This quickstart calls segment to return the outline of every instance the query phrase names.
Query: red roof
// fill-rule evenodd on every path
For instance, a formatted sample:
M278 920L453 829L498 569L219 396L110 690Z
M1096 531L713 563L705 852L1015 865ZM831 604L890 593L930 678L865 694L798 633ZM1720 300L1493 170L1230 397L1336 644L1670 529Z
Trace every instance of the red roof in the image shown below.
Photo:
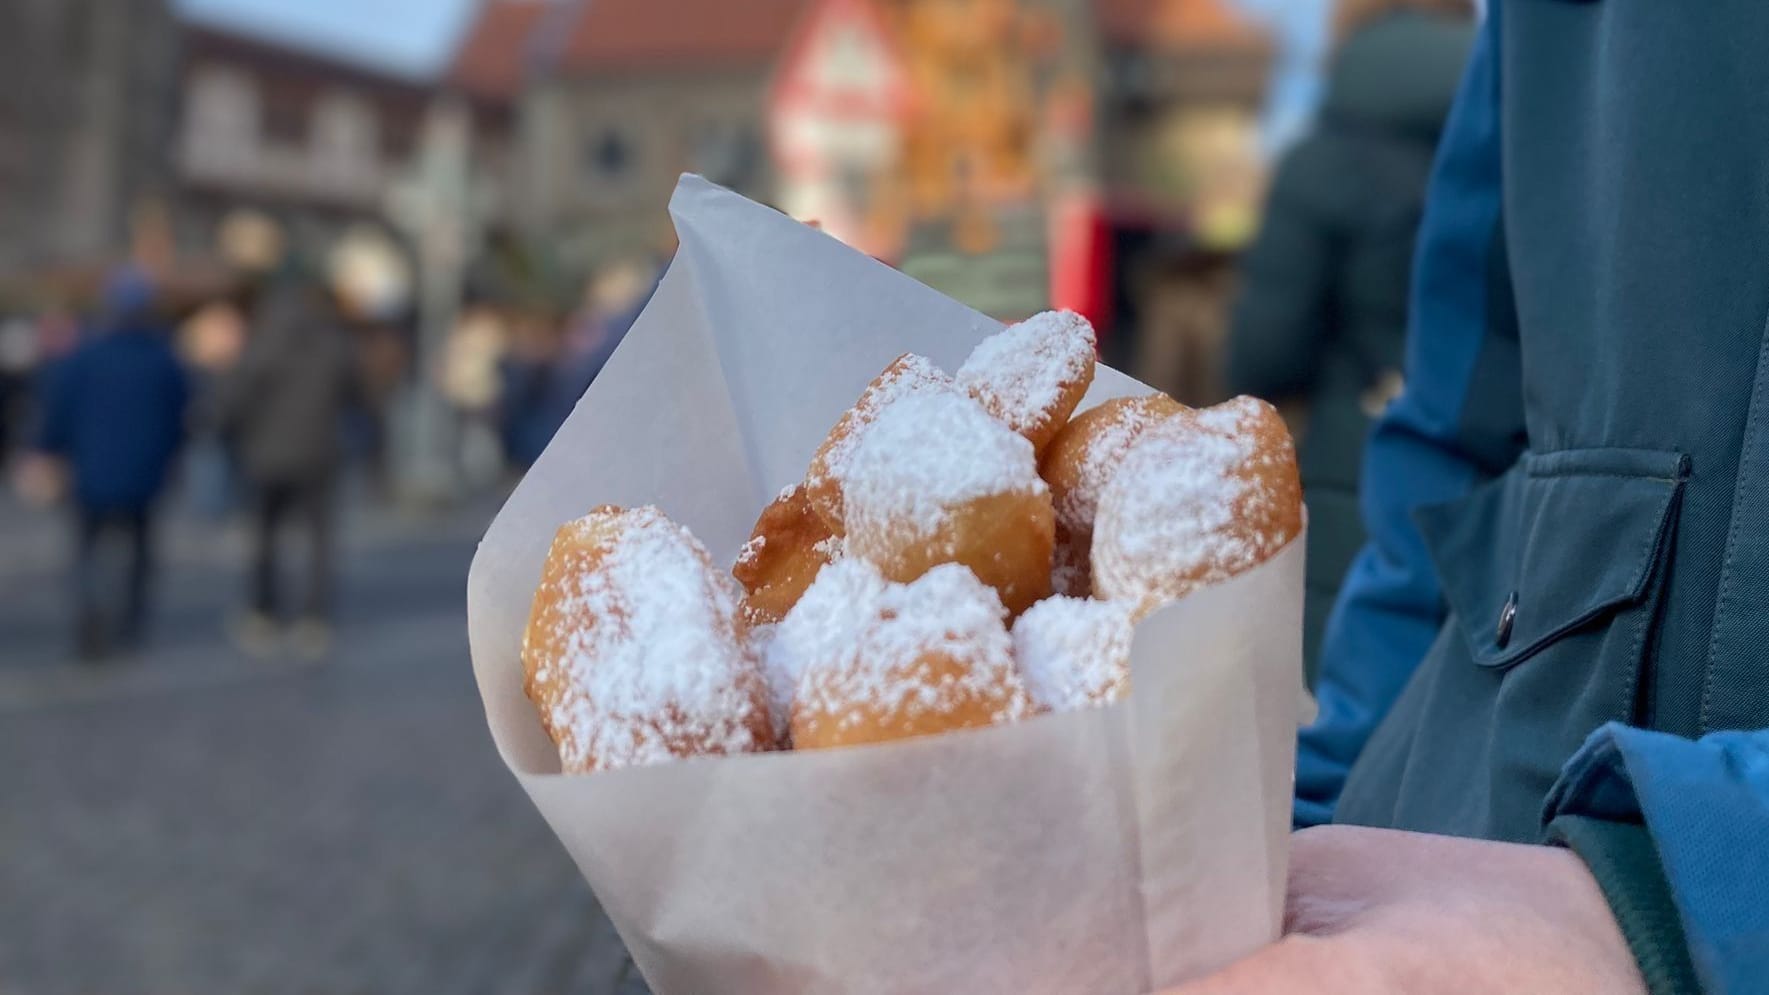
M813 0L588 0L564 47L560 68L569 73L594 73L616 70L727 68L771 65L793 36L795 24Z
M449 81L471 96L490 102L503 104L512 102L520 92L526 71L530 37L550 6L548 0L492 0L482 6L479 15L463 37L448 74Z
M1102 33L1108 41L1129 46L1171 49L1225 49L1267 46L1270 41L1267 34L1224 0L1093 0Z

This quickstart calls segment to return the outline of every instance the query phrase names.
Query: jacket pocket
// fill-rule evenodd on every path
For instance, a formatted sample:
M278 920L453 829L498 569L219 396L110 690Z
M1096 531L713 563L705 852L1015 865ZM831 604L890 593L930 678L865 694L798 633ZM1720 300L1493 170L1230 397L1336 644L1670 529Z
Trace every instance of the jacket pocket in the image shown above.
M1601 448L1526 454L1512 471L1456 502L1421 509L1416 516L1454 618L1475 665L1504 669L1529 658L1560 638L1645 599L1668 541L1673 513L1690 465L1687 455L1666 451Z

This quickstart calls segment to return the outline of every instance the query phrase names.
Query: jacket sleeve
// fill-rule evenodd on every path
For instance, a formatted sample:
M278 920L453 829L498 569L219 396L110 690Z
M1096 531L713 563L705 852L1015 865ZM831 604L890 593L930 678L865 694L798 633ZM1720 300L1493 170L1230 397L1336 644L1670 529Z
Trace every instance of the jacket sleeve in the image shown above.
M1769 974L1769 791L1769 730L1712 733L1697 742L1611 723L1595 732L1568 763L1548 799L1544 815L1552 837L1571 844L1593 870L1653 991L1745 992L1758 990Z
M1300 734L1294 818L1298 826L1330 822L1347 772L1437 636L1446 612L1438 580L1411 514L1419 507L1454 500L1514 463L1524 444L1519 355L1503 246L1500 186L1497 13L1493 11L1476 46L1439 148L1414 261L1404 391L1378 421L1366 450L1360 503L1369 541L1353 562L1325 630L1321 653L1317 720Z
M1260 231L1242 267L1243 283L1233 313L1227 344L1227 385L1230 393L1281 399L1304 392L1317 368L1319 356L1329 331L1326 324L1334 280L1336 239L1330 217L1310 194L1310 171L1322 168L1306 141L1284 157L1270 188Z

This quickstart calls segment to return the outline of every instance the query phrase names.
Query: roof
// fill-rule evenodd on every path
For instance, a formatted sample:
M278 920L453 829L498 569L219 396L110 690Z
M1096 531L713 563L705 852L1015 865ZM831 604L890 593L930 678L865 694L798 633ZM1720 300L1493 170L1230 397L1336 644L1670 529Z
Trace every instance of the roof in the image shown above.
M236 62L249 67L255 73L315 80L327 80L359 86L383 96L401 99L415 104L427 99L428 87L422 80L337 55L294 46L257 34L212 24L188 22L183 32L182 55L187 64L208 59Z
M566 42L558 65L564 72L577 74L635 70L770 67L794 35L797 21L815 0L586 0Z
M1225 0L1093 0L1101 31L1109 42L1130 46L1177 50L1251 48L1262 49L1271 44L1268 34Z
M508 104L518 96L525 78L531 35L551 6L547 0L492 0L482 7L477 17L462 37L447 75L449 82L474 98L497 104Z

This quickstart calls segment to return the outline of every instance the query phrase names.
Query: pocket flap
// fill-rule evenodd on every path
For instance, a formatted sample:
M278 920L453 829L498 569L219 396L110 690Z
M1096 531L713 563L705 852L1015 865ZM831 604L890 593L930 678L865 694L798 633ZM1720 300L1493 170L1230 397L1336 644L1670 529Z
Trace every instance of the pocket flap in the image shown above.
M1688 471L1688 458L1681 453L1607 448L1528 454L1508 473L1455 502L1421 509L1415 514L1450 605L1477 665L1501 668L1523 660L1562 635L1611 610L1642 598L1665 540L1672 509Z

